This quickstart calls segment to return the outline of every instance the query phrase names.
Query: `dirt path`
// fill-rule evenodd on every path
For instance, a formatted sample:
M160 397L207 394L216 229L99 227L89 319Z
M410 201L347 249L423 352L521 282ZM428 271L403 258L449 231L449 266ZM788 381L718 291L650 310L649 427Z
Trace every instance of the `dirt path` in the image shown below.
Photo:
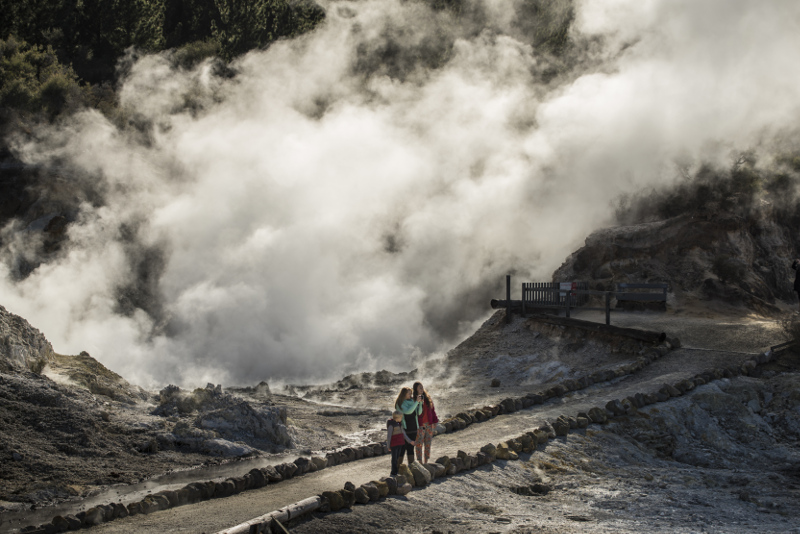
M641 392L655 392L666 382L672 383L694 375L710 367L740 364L747 356L775 343L776 330L765 323L750 321L736 321L720 324L712 320L664 316L620 315L615 316L615 324L630 326L661 327L672 335L678 335L686 347L672 352L636 374L585 389L514 414L500 416L456 433L437 436L434 441L434 457L445 454L453 455L460 449L471 452L490 442L495 443L515 436L561 414L574 415L593 406L602 406L608 401ZM347 480L358 485L388 474L388 455L333 467L274 485L230 497L172 509L146 516L140 515L116 521L91 529L99 533L215 532L326 490L340 489ZM449 482L443 481L425 492L430 492Z

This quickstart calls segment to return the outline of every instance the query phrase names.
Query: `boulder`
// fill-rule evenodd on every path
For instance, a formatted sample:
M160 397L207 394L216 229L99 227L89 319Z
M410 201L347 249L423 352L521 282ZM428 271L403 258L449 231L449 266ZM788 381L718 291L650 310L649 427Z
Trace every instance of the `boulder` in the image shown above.
M535 449L536 445L535 438L534 438L528 434L525 434L519 437L518 440L522 445L522 452L529 453ZM480 450L483 451L483 449Z
M224 481L218 482L215 483L215 497L220 498L229 496L234 494L235 490L235 485L229 479ZM144 513L149 513L148 511Z
M426 487L431 481L432 477L430 472L424 467L419 463L415 461L411 463L409 467L413 477L415 486Z
M252 405L246 401L204 413L195 420L194 425L198 428L217 432L219 436L231 442L245 442L267 447L272 445L291 446L291 440L286 423L287 416L285 407L258 405Z
M548 439L552 439L556 437L555 431L551 424L550 424L546 422L546 423L539 427L543 430L548 433Z
M682 394L684 394L694 389L696 386L694 380L687 379L679 382L674 386L678 389Z
M609 420L606 411L603 409L598 407L594 407L589 410L588 415L591 422L601 424L605 423Z
M382 480L376 480L369 482L377 488L379 493L379 497L386 497L389 493L389 486L385 480L381 479Z
M347 489L342 489L338 491L338 492L342 499L343 504L343 508L352 508L355 503L355 492Z
M456 415L457 418L463 419L466 423L468 425L474 423L473 418L469 413L465 412L461 412Z
M0 306L0 371L4 372L24 370L40 373L44 367L56 358L51 344L40 331L33 327L23 318L7 311L4 307Z
M114 508L113 518L126 518L129 514L126 506L121 503L122 502L118 502L110 505Z
M404 477L406 481L413 484L415 481L414 476L411 471L408 465L404 464L400 464L398 471L398 474Z
M480 451L486 453L484 454L488 454L493 460L496 456L496 446L490 443L481 447Z
M379 480L385 484L386 484L387 490L387 495L393 495L397 493L398 482L396 477L383 477Z
M226 439L216 438L202 441L199 446L200 452L213 456L223 457L227 458L249 456L258 452L254 448L242 442L233 442ZM155 452L157 449L157 444L148 446L150 452Z
M451 459L451 467L453 467L453 474L464 470L469 468L465 466L464 458L456 457Z
M588 416L579 414L576 418L577 428L587 428L589 423L589 419Z
M267 467L260 468L260 470L268 481L270 483L274 483L279 482L284 479L281 474L276 470L274 466L265 466Z
M356 457L356 452L352 447L348 447L339 452L343 455L340 463L343 463L355 461Z
M169 507L174 507L179 505L178 496L177 492L173 490L164 490L156 493L155 495L163 495L167 499L169 503Z
M266 486L269 482L267 478L261 469L254 469L256 468L250 470L247 474L248 480L248 489L257 489Z
M579 382L575 379L568 379L564 381L563 380L562 385L567 389L568 393L570 391L575 391L579 389L580 389L580 387Z
M87 510L83 520L83 524L89 526L94 526L102 524L105 520L105 515L104 510L100 507L96 506L91 508Z
M412 487L409 483L405 483L397 488L397 495L405 495L409 493L413 488Z
M293 463L298 467L295 473L295 476L301 475L309 472L311 467L312 463L310 459L305 457L300 457L295 459Z
M430 465L434 467L434 478L438 478L444 476L446 472L446 467L442 464L441 464L434 462L435 463L428 464L426 465Z
M281 475L284 480L292 478L295 474L297 470L297 466L293 463L283 463L275 466L276 471Z
M344 503L342 496L339 492L330 491L326 491L322 493L322 497L328 501L330 511L334 512L339 510L343 507Z
M637 410L636 407L632 401L630 397L626 398L621 401L623 407L624 407L626 415L636 413Z
M370 498L368 493L365 487L361 486L361 487L357 488L354 493L355 497L355 502L361 504L366 504L370 502Z
M669 384L664 384L660 390L659 391L663 392L670 396L671 397L677 397L681 395L681 391Z
M568 435L570 428L569 422L558 419L552 423L556 436L564 436Z
M533 431L536 438L537 446L541 444L545 444L548 442L549 438L548 433L543 430L539 429L537 429Z
M328 464L327 458L319 456L312 456L310 460L314 466L314 470L318 470L326 468Z
M616 399L607 402L605 406L606 411L615 416L620 416L626 414L626 411L620 400Z
M439 464L444 465L447 470L451 466L451 461L449 457L447 456L443 456L435 460L435 463Z
M503 442L498 444L495 450L495 458L502 460L510 460L510 453L513 452L509 446L506 442Z
M425 463L424 462L423 467L429 471L432 480L436 478L436 467L429 463Z
M370 482L361 486L367 491L370 501L375 501L379 500L381 496L380 491L374 483Z
M166 497L157 495L150 495L141 501L141 509L142 513L147 514L153 513L158 511L167 509L169 507L169 503Z

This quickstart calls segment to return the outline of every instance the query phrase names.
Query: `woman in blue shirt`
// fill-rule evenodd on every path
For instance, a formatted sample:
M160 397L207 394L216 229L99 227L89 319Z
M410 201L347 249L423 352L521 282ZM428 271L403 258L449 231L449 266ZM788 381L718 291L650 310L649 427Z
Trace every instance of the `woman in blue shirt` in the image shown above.
M411 388L405 387L401 390L396 400L395 409L403 414L403 426L409 439L411 440L412 444L406 444L405 447L409 465L414 461L414 446L413 444L416 440L418 425L418 418L422 413L423 404L421 397L416 400L412 398L413 392Z

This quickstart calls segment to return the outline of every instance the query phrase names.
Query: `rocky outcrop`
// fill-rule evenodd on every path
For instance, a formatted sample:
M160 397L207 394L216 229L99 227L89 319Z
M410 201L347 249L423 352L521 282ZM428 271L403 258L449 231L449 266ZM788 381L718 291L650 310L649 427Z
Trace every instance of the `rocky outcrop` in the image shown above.
M0 371L7 372L27 370L39 373L54 357L53 347L43 334L33 327L24 319L7 311L4 307L0 306Z
M590 282L590 289L611 289L615 284L625 282L669 282L672 292L685 298L702 300L717 299L734 304L742 304L761 313L777 312L776 299L794 303L792 284L795 276L789 265L796 253L790 231L766 211L749 218L731 216L697 217L685 215L662 221L604 229L590 235L582 248L572 254L553 275L553 280L585 280Z
M292 445L286 424L286 411L285 407L254 406L244 401L235 405L201 415L197 419L195 423L197 427L208 430L213 430L223 437L231 441L244 441L249 443L288 446Z

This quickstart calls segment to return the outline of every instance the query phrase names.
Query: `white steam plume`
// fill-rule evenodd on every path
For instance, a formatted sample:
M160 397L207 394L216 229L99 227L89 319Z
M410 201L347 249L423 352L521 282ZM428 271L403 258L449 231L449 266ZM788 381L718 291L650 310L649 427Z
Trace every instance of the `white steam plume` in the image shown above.
M74 174L97 176L104 193L103 206L83 204L79 220L69 227L69 251L19 282L0 266L1 303L42 330L60 353L85 350L116 371L141 384L255 383L261 380L316 380L359 370L408 368L413 354L440 351L487 316L489 297L503 295L503 275L514 268L520 280L545 280L590 231L609 221L611 199L622 193L671 179L668 166L677 157L707 155L708 147L743 148L795 126L800 116L800 5L796 1L654 0L578 1L571 36L586 52L572 60L582 67L545 84L536 72L549 60L521 40L510 16L518 2L495 0L484 4L486 31L463 33L440 68L414 70L401 77L359 73L352 66L392 28L396 38L419 42L435 37L447 16L412 2L370 0L327 4L328 20L315 32L239 59L234 78L217 77L209 64L190 72L173 69L167 55L145 57L134 63L121 91L122 105L138 120L155 124L147 140L119 131L97 112L86 112L19 150L26 161L59 164ZM124 316L117 309L117 289L136 277L129 242L160 251L163 265L158 281L164 325L140 310ZM198 114L185 111L188 97L200 105Z

